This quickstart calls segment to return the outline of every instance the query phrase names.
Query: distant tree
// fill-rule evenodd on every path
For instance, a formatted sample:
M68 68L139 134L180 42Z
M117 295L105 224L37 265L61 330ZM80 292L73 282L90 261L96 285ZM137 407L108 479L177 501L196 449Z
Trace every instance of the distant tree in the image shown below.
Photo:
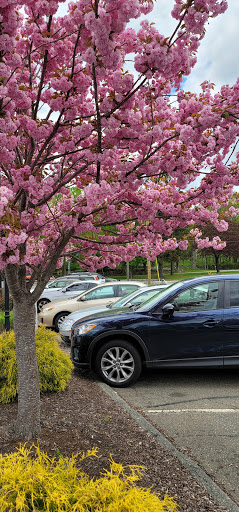
M228 220L228 231L223 232L223 236L210 224L208 224L202 228L202 233L204 237L212 238L220 235L225 245L220 251L212 247L205 248L201 250L201 255L213 255L215 260L215 265L217 272L220 272L220 256L230 257L236 260L239 256L239 218L237 217L233 220Z

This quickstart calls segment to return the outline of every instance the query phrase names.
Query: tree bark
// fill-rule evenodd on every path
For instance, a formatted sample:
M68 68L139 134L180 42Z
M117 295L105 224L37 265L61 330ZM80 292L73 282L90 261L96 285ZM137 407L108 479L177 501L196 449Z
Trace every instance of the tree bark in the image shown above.
M165 279L164 278L163 271L163 260L162 255L161 257L160 255L156 257L156 260L158 272L158 278L161 280Z
M40 435L40 402L39 379L36 350L35 335L35 305L30 304L26 297L22 297L21 303L13 299L14 331L15 335L18 381L18 411L16 423L14 429L14 433L16 437L24 440L35 439Z
M172 259L170 262L170 274L173 275L174 273L174 262Z
M150 285L151 285L151 261L149 260L147 260L147 284Z
M5 274L13 301L13 323L15 339L17 364L18 384L18 409L17 418L12 433L15 438L26 440L36 439L40 433L40 402L39 375L37 361L35 334L36 312L35 300L29 287L29 283L26 282L26 272L24 267L18 267L10 264L5 270Z
M196 265L197 253L197 249L193 249L192 254L192 269L196 269Z
M159 270L159 274L160 280L163 280L164 278L163 269L163 265L162 261L159 261L158 264Z
M215 265L217 273L220 273L220 268L219 264L220 254L219 254L215 251L213 251L214 256L215 260Z
M129 262L126 262L126 280L129 280L130 278L130 269Z

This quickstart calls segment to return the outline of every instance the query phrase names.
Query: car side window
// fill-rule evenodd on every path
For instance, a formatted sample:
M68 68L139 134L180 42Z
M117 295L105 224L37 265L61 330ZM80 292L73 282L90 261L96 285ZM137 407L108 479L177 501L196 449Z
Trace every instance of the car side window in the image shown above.
M218 294L219 286L218 282L213 282L209 283L204 283L190 288L182 292L175 296L172 302L175 308L175 311L183 312L196 311L200 311L213 310L217 308Z
M69 281L62 280L64 281L55 281L51 283L48 287L49 288L58 288L67 286L68 282Z
M229 307L239 307L239 281L236 281L233 280L229 281Z
M133 285L129 285L125 284L126 285L119 285L118 292L118 296L121 297L125 296L134 291L139 288L138 287L138 286L131 284Z
M110 298L115 296L115 290L113 286L105 286L107 287L98 288L94 290L93 290L85 295L85 300L94 300L99 299Z
M75 284L68 286L66 290L68 292L80 290L84 290L86 287L87 286L83 283L75 283Z

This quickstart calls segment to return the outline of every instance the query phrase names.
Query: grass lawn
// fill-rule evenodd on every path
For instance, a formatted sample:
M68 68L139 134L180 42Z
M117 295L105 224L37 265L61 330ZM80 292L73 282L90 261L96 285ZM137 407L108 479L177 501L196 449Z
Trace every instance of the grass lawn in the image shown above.
M176 272L172 275L168 274L170 273L166 273L165 272L164 277L166 281L173 280L180 280L190 278L198 277L208 275L216 274L216 270L199 270L195 269L197 270L184 271L176 273ZM221 269L220 274L229 273L239 273L239 270L222 270ZM157 275L156 278L157 280Z
M211 270L195 269L197 270L192 270L188 271L188 270L177 272L175 272L172 276L169 272L164 272L164 279L167 281L175 281L207 275L217 274L215 270ZM147 278L147 274L143 274L139 275L133 275L133 280L142 280L147 281L148 277ZM220 274L229 273L239 273L239 270L221 270ZM154 280L158 280L158 278L157 273L152 273L151 275L151 279ZM120 280L122 279L126 279L126 276L117 276L117 275L113 277Z

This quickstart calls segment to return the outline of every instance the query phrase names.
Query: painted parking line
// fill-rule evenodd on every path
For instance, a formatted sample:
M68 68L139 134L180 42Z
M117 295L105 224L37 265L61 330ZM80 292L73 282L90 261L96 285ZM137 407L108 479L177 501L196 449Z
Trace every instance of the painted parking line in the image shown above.
M144 412L151 413L192 413L196 412L209 413L239 413L239 409L149 409L151 410L147 410Z

